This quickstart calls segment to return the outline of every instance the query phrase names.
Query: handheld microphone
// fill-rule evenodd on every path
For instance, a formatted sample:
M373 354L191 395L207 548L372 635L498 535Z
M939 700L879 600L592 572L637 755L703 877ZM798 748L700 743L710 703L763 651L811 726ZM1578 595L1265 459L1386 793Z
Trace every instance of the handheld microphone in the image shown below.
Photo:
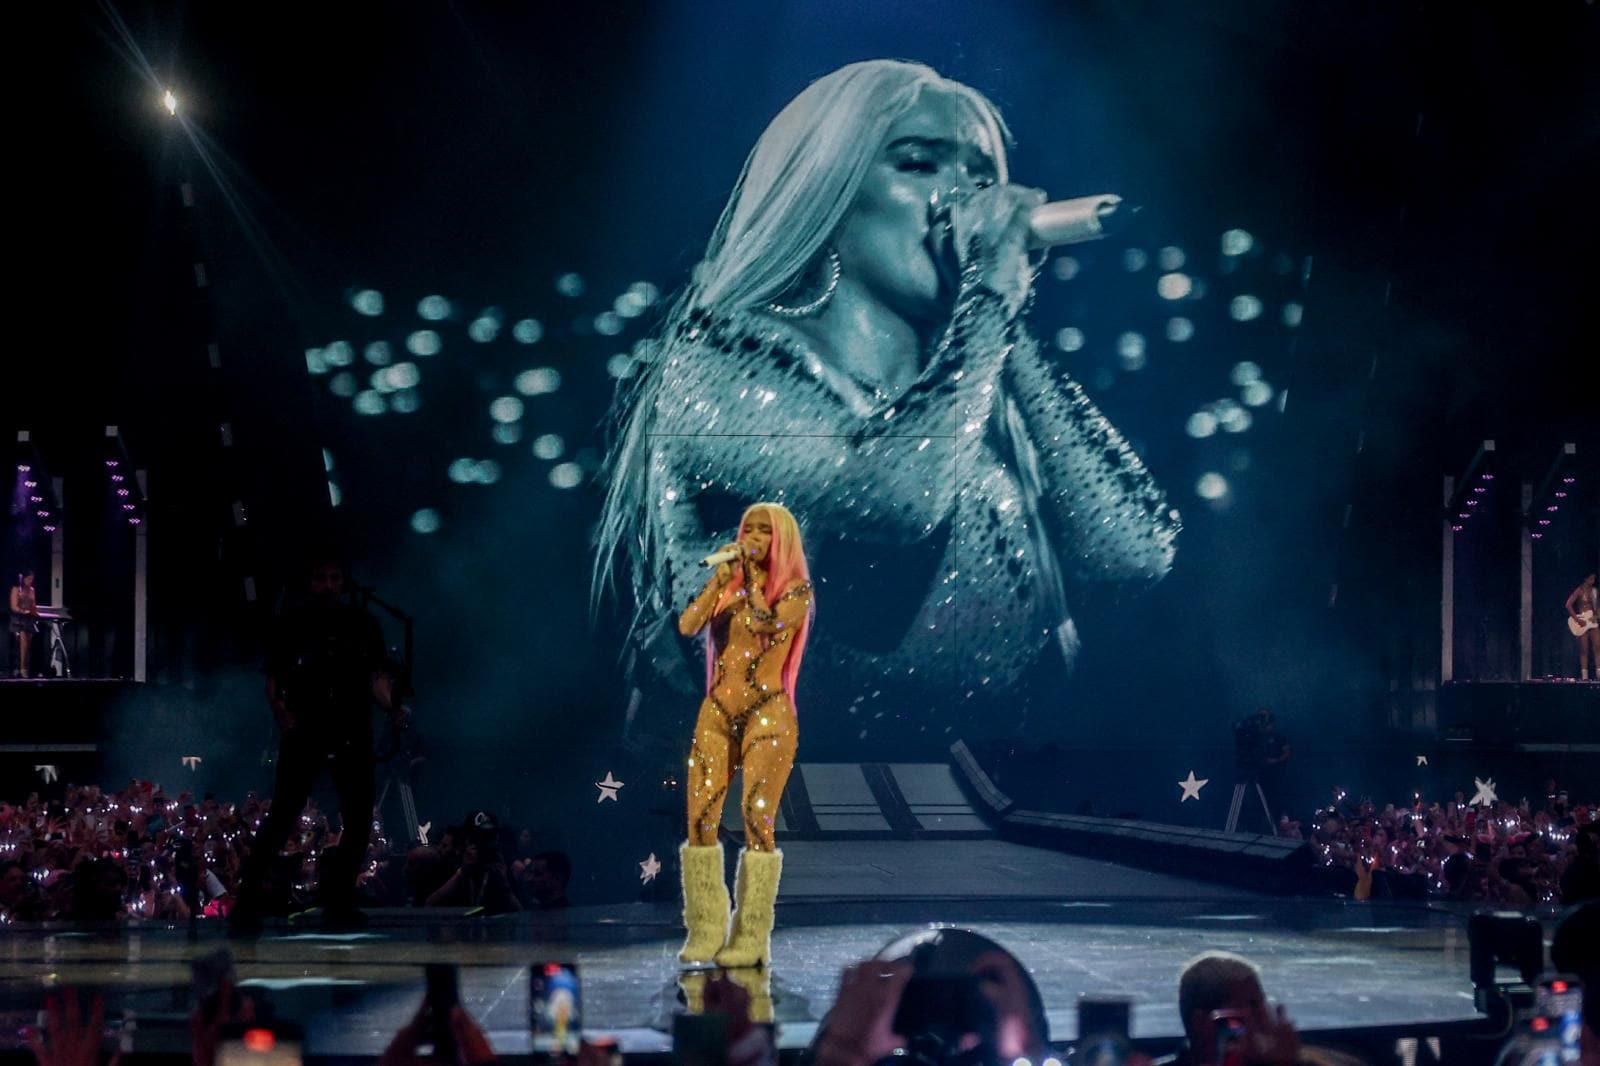
M1123 226L1140 210L1137 206L1124 206L1122 198L1114 194L1103 194L1041 204L1029 214L1029 246L1035 250L1098 239Z
M699 564L703 568L713 567L740 559L744 553L741 549L728 549L707 555Z

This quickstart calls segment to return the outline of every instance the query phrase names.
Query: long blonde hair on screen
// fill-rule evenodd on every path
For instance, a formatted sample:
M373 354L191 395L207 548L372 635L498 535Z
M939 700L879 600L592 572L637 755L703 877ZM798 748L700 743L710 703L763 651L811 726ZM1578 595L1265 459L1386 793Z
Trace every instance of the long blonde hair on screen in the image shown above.
M680 326L689 315L702 311L723 315L759 310L807 275L848 213L893 124L912 109L925 91L947 92L970 104L993 147L998 181L1008 181L1007 145L1011 135L994 103L975 89L944 77L926 65L897 60L871 60L846 65L812 82L771 120L747 158L691 280L664 319L654 358L618 396L613 411L614 443L605 468L610 480L596 537L598 550L592 582L592 606L612 584L618 552L627 545L635 604L642 613L648 607L661 576L662 545L648 489L650 440L662 369L680 349Z

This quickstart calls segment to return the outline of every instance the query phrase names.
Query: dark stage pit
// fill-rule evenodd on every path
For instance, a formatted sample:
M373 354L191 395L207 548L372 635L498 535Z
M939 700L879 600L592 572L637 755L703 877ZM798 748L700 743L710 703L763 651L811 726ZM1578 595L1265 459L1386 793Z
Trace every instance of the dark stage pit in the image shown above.
M969 841L791 842L774 946L771 986L782 1048L804 1047L831 1001L842 966L869 955L901 931L932 921L972 927L1009 947L1034 974L1049 1010L1052 1036L1057 1042L1074 1038L1076 998L1084 994L1120 995L1134 1000L1133 1034L1150 1041L1179 1035L1175 982L1182 962L1207 949L1237 950L1261 966L1268 995L1284 1003L1302 1031L1465 1022L1476 1018L1467 970L1466 912L1433 906L1274 898L993 840ZM676 904L639 903L486 919L441 911L375 911L371 928L361 934L327 935L279 923L256 941L231 942L242 984L269 997L280 1015L306 1024L308 1056L375 1056L420 1003L424 962L459 963L462 998L502 1054L527 1054L527 967L537 962L575 959L582 974L586 1030L617 1033L626 1052L665 1051L677 1001L675 953L681 938ZM47 987L73 986L104 991L110 1018L133 1017L132 1048L156 1054L187 1052L190 959L229 943L219 923L203 922L193 937L183 927L138 926L105 931L36 927L7 931L0 1004L8 1021L31 1022ZM7 1024L4 1039L15 1041L17 1026Z

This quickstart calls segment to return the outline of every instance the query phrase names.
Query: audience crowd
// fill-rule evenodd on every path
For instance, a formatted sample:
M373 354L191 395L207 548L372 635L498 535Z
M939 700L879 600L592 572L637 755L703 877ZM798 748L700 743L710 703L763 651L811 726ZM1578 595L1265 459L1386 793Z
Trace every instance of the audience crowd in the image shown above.
M67 787L57 800L33 796L21 806L0 805L0 921L170 919L226 915L249 837L265 816L268 802L251 794L237 805L136 781L113 794L94 787ZM1552 783L1542 804L1496 802L1473 807L1458 793L1451 802L1378 806L1337 793L1306 829L1285 818L1279 832L1308 840L1330 877L1356 897L1443 897L1521 907L1600 898L1600 826L1593 806L1571 806ZM981 1057L962 1053L949 1061L1048 1061L1052 1045L1043 1002L1025 966L994 941L962 930L931 929L902 938L843 974L835 1001L806 1057L815 1066L869 1066L905 1052L907 1038L893 1028L906 1014L902 998L967 974L990 1005L971 1016L992 1030L993 1046ZM498 912L565 906L570 864L561 852L535 852L531 832L510 833L480 810L441 832L436 843L394 848L377 823L360 890L365 906L451 906ZM1339 1049L1304 1044L1282 1008L1272 1009L1256 968L1239 956L1213 951L1189 963L1178 982L1178 1002L1187 1042L1172 1064L1251 1063L1334 1063L1368 1061ZM274 905L283 913L315 904L319 869L340 838L314 804L306 805L298 831L275 869ZM75 998L52 1000L45 1029L28 1036L41 1066L96 1066L101 1012L95 1005L85 1023ZM1551 963L1600 987L1595 964L1598 902L1569 913L1551 948ZM495 1059L488 1039L459 1007L449 1019L458 1066L475 1066ZM1151 1064L1123 1035L1102 1034L1083 1057L1092 1061ZM198 1011L193 1029L195 1066L214 1066L220 1020ZM416 1063L424 1030L420 1014L378 1061L384 1066ZM738 983L712 981L703 1000L735 1015L749 1015L749 996ZM772 1048L755 1040L748 1058L729 1044L729 1066L771 1066ZM1592 999L1585 1010L1582 1062L1600 1061ZM919 1016L950 1028L949 996L928 1000ZM579 1066L610 1066L615 1060L599 1045L579 1057Z
M1306 839L1319 857L1328 889L1357 898L1445 899L1521 908L1543 904L1568 905L1600 897L1600 804L1569 804L1568 794L1548 781L1543 801L1536 805L1524 798L1515 804L1501 800L1473 806L1462 791L1446 802L1430 801L1415 793L1409 803L1378 806L1368 798L1355 799L1336 789L1331 804L1316 811L1307 825L1283 816L1278 835Z
M21 805L0 804L0 924L18 921L108 921L124 918L171 920L227 915L250 838L264 818L270 801L250 793L239 805L185 792L169 793L158 784L136 780L117 792L69 785L58 799L33 795ZM532 833L504 831L492 814L479 811L435 835L432 845L395 845L377 819L360 881L362 906L477 906L489 913L565 906L571 864L561 851L534 851ZM319 870L339 843L339 832L312 801L301 814L300 827L273 868L267 913L285 915L317 905Z

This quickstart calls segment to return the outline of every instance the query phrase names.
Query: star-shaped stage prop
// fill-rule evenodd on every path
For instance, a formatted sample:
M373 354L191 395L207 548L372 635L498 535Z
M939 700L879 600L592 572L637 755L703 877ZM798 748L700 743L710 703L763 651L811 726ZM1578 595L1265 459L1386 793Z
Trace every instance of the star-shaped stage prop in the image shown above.
M1209 779L1197 779L1192 769L1185 780L1178 782L1182 792L1180 803L1192 799L1198 801L1201 788L1209 783Z
M432 827L432 820L418 825L418 833L419 843L424 846L428 845L428 835Z
M599 790L597 803L607 800L618 801L618 790L624 787L624 783L616 780L609 770L604 780L594 783Z
M661 864L652 851L647 859L638 864L641 870L641 884L648 884L656 878L662 868Z
M1416 765L1419 767L1425 767L1429 765L1428 758L1425 754L1420 754L1416 756Z
M57 765L52 764L36 764L33 769L41 774L42 778L45 783L49 783L57 781L59 776Z
M198 766L202 761L202 757L195 755L189 755L181 757L181 761L183 765L193 771L197 770Z
M1469 802L1470 806L1490 806L1498 800L1495 790L1495 783L1493 778L1481 779L1474 777L1476 791Z

